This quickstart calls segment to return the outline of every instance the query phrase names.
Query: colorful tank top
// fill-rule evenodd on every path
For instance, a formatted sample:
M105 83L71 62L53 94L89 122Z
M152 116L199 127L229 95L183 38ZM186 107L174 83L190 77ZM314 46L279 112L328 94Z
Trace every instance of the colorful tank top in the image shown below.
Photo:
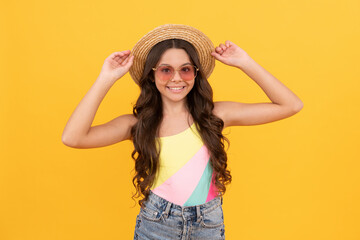
M216 197L216 188L214 182L214 177L211 165L209 152L207 148L203 143L194 123L189 128L178 134L160 138L161 149L159 161L160 165L154 183L150 189L159 196L169 201L181 206L190 206L199 205L207 202Z

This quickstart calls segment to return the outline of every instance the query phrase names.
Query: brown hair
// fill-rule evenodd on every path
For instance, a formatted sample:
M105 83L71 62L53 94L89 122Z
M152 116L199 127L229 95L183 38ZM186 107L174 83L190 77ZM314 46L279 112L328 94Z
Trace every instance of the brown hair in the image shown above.
M135 168L136 174L133 178L132 182L136 189L136 193L131 198L143 196L145 197L137 203L143 208L143 203L147 200L159 166L159 154L160 150L156 146L161 146L156 138L159 126L163 116L162 101L161 96L154 83L154 74L152 70L156 65L164 52L170 48L184 49L189 56L192 63L199 68L199 72L196 77L194 86L187 96L187 107L194 120L195 124L204 143L209 150L211 164L215 177L214 183L218 191L221 196L225 193L226 189L225 185L229 184L232 178L229 170L227 170L227 155L224 149L225 140L229 144L228 139L221 134L225 123L211 112L214 108L213 97L213 91L205 76L196 51L194 47L189 42L179 39L169 39L158 43L152 48L147 57L142 77L139 82L141 92L139 97L133 108L133 114L138 120L131 130L132 139L134 146L134 150L131 155L135 162Z

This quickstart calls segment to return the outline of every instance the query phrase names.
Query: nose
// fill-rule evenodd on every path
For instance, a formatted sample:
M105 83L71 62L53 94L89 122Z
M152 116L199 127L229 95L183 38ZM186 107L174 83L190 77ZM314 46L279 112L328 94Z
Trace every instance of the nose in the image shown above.
M182 79L178 71L176 71L175 70L174 75L172 79L173 82L182 81Z

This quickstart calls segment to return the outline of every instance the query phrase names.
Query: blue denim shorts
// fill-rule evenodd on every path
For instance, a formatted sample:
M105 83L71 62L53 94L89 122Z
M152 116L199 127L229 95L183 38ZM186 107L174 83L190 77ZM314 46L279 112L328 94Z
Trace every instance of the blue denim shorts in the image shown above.
M180 206L166 200L151 191L148 199L144 204L144 208L140 208L140 211L136 218L136 223L134 235L134 239L145 240L155 239L160 240L166 239L167 240L175 239L182 240L195 239L214 240L225 239L225 229L223 211L222 206L223 198L219 196L203 204L194 206Z

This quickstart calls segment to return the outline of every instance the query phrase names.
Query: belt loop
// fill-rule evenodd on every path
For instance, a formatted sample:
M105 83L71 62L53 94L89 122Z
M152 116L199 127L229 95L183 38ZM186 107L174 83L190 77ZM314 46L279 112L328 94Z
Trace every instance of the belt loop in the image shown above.
M201 217L200 212L200 206L196 206L197 222L198 222Z
M165 217L168 217L171 205L171 202L168 202L165 210L163 214L167 216Z

